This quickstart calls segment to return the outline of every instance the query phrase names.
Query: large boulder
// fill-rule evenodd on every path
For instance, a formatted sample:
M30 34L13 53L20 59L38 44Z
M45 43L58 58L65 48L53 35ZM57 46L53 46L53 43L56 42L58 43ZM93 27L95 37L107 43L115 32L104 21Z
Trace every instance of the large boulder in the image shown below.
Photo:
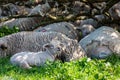
M109 15L110 13L111 18L116 20L120 19L120 2L119 2L114 5L109 9Z
M120 55L120 36L119 32L109 27L105 26L101 27L84 38L79 42L79 43L86 52L89 57L96 58L105 58L113 53L119 55Z

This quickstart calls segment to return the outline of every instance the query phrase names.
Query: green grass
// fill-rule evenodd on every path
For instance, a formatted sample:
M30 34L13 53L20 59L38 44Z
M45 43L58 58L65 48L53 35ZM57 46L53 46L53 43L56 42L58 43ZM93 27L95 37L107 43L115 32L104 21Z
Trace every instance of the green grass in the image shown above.
M88 58L83 58L79 60L75 61L62 63L63 62L58 61L51 63L53 62L47 62L44 66L36 67L31 68L33 69L28 70L22 69L16 66L11 65L9 61L9 58L0 59L0 80L119 80L120 78L120 58L115 56L113 56L103 60L96 60L98 59L91 60Z
M88 58L83 58L79 60L70 62L67 62L63 63L59 61L51 62L46 62L46 64L44 66L36 67L31 68L33 69L28 70L22 69L16 66L13 66L9 61L9 57L7 58L1 58L0 61L0 80L120 80L120 58L114 55L106 59L102 60L96 60L98 59L91 60ZM0 37L10 34L18 32L20 30L16 27L15 27L12 29L11 29L7 27L4 27L0 29Z
M20 31L18 27L14 26L13 28L9 28L8 26L2 26L4 27L0 28L0 37L2 37L6 35L13 34L11 33L16 33Z

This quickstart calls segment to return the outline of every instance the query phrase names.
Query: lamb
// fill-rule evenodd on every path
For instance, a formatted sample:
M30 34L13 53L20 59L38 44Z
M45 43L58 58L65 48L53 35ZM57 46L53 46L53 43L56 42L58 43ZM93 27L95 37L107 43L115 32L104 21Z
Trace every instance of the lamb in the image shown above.
M75 26L67 22L58 22L60 23L55 23L42 27L40 27L34 30L35 31L44 32L48 31L46 32L52 31L59 32L64 34L68 37L72 39L74 39L78 40L79 37L77 36L79 36L77 30L76 31Z
M60 54L60 50L59 47L57 47L49 43L44 45L43 44L43 49L46 49L44 51L34 52L22 52L14 54L10 59L10 62L14 65L18 66L25 69L29 69L33 67L30 66L41 66L42 65L48 60L52 62L55 60L56 55Z
M62 53L63 53L65 57L66 58L62 60L65 61L69 61L77 59L83 57L85 54L84 50L81 47L76 40L71 39L65 36L64 34L56 32L43 32L45 33L41 32L20 32L16 33L0 38L0 57L6 57L8 55L12 55L19 52L29 51L32 52L37 52L42 50L42 46L47 43L49 43L53 40L57 40L62 43L64 43L64 46L62 46L63 50ZM61 59L62 56L57 56ZM55 44L58 42L53 43Z

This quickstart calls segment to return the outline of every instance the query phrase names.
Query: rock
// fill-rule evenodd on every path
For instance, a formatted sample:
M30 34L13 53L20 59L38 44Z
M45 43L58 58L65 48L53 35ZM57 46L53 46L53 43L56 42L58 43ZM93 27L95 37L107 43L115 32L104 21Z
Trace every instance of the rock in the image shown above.
M112 19L116 20L120 19L120 2L114 5L114 6L109 9L109 13Z
M102 22L103 20L107 20L106 19L105 15L101 14L103 15L95 15L94 17L98 22Z
M38 4L40 5L38 5L34 8L33 8L29 14L30 15L38 15L45 16L45 14L49 9L50 11L50 5L47 3L46 3L42 5Z
M92 15L99 14L101 14L103 10L104 10L106 6L106 2L99 2L97 3L93 3L93 5L92 9L93 7L92 11Z
M9 28L13 28L15 26L19 28L21 32L22 31L30 31L34 29L35 27L36 29L36 26L40 24L41 20L41 17L32 17L30 18L22 18L16 19L14 18L7 21L3 22L0 23L0 28L5 27L3 26L8 26Z
M92 19L85 19L87 20L82 20L80 24L81 25L77 27L79 28L76 29L81 30L82 34L82 37L84 37L95 30L95 26L96 28L98 23L96 23L98 22Z
M18 6L11 3L4 5L1 6L2 12L2 14L0 15L4 16L8 16L17 15L19 11L19 10Z
M96 58L105 58L112 54L112 53L120 55L120 36L119 32L118 32L115 30L109 27L105 26L101 27L96 30L81 40L79 43L86 52L89 57Z
M3 22L0 23L0 28L4 26L8 26L10 28L14 28L12 27L17 26L20 30L21 31L27 31L25 30L30 31L36 28L36 26L38 26L42 20L43 17L41 17L45 15L45 14L50 8L49 4L46 3L46 4L36 6L35 8L31 10L31 12L27 15L31 16L29 15L37 15L35 14L40 15L42 16L40 17L32 17L26 18L28 17L24 18L20 18L16 19L14 18L10 20ZM14 9L13 12L15 12ZM21 9L22 11L22 8ZM24 9L23 10L24 12Z
M91 7L83 2L77 1L76 0L73 4L73 11L75 14L79 14L80 12L80 14L85 13L90 13Z

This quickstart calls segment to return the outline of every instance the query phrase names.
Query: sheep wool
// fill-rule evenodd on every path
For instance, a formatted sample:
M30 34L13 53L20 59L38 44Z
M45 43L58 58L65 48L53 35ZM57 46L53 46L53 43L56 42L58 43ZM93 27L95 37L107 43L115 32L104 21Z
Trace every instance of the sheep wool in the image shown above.
M68 37L72 39L74 39L78 40L78 35L79 37L77 30L76 30L74 25L70 23L66 22L60 22L58 23L54 23L43 27L39 27L33 31L44 32L48 31L46 32L52 31L59 32L66 35Z
M68 54L72 55L71 56L71 57L67 59L69 59L73 58L73 60L79 57L77 56L78 54L80 58L81 57L83 57L81 56L85 54L83 50L76 40L71 39L65 36L64 34L55 32L43 32L45 33L41 32L19 32L17 33L16 33L0 38L0 57L4 57L8 55L12 55L19 52L29 51L32 52L37 52L42 50L42 46L47 43L49 43L53 40L58 40L60 42L65 44L63 51L63 55L65 52L65 57L66 55L70 56ZM64 61L68 61L70 60L66 60ZM56 44L55 42L54 44Z
M40 66L44 64L47 60L53 62L55 60L55 56L58 54L61 54L59 53L60 51L59 47L57 47L51 44L45 44L44 46L43 44L43 49L44 47L45 51L33 52L20 52L15 54L10 58L10 62L14 65L19 66L19 67L29 69L33 67L31 66Z

